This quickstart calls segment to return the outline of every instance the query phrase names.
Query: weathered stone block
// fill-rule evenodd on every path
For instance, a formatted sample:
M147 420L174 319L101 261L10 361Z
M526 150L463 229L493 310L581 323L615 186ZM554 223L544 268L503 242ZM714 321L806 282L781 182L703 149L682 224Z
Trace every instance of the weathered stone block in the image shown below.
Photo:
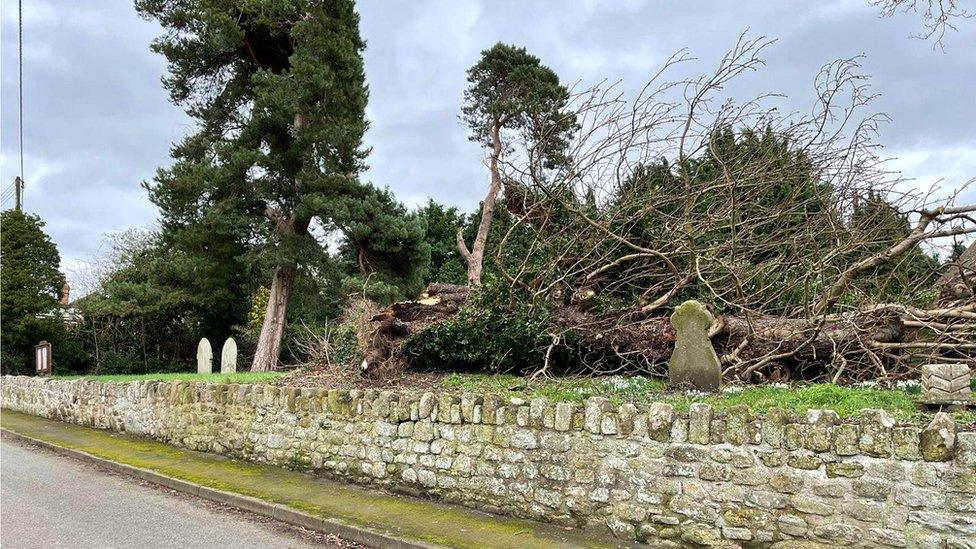
M893 449L895 456L907 460L918 460L921 458L920 447L920 430L915 427L894 427L892 434Z
M586 402L584 412L584 426L585 430L591 433L597 434L601 434L602 422L604 413L608 412L612 409L612 405L607 398L599 397L589 397Z
M837 455L844 456L850 456L859 454L859 442L860 434L858 425L850 423L834 426L833 433L833 450Z
M963 467L969 467L976 471L976 431L957 433L956 438L956 442L957 450L955 460L956 464Z
M648 410L647 419L648 434L651 439L661 442L667 442L670 438L672 423L674 419L674 411L672 405L664 403L655 402L650 405Z
M748 405L741 404L732 407L727 411L726 420L725 439L728 443L736 445L742 445L749 441L748 425L750 413Z
M629 435L634 432L635 423L638 413L637 407L630 403L624 403L618 408L617 417L617 431L622 435Z
M802 537L806 534L808 527L807 522L800 516L788 514L784 514L777 518L777 525L780 531L785 534L798 537Z
M725 420L716 418L712 420L710 428L710 438L709 442L712 444L721 444L725 442L725 438L726 424Z
M792 494L799 493L802 489L804 484L804 480L802 476L790 473L774 473L769 478L769 485L775 490L779 492Z
M805 433L804 447L815 452L826 452L831 449L833 441L833 434L834 426L838 423L839 419L838 415L831 410L809 410L807 416L808 426Z
M418 419L426 419L430 418L438 399L430 392L422 394L418 403Z
M785 434L784 439L785 447L790 450L795 450L803 448L804 441L806 437L806 431L807 425L795 423L790 423L785 426Z
M857 462L849 461L837 461L826 464L826 472L827 476L832 478L836 477L855 478L859 478L864 475L864 466Z
M861 412L861 435L859 441L859 447L865 454L876 457L889 457L892 452L892 429L896 423L885 410L866 409Z
M920 434L920 452L925 461L948 461L953 458L956 444L956 431L954 422L948 414L939 411Z
M712 407L706 404L698 403L694 403L690 405L689 414L688 439L689 443L706 445L710 443L710 430L713 413Z
M765 417L762 423L762 439L764 443L774 448L778 448L783 445L785 433L784 432L786 422L787 423L788 417L785 411L779 408L772 408L766 412Z
M702 480L713 481L729 481L732 477L732 469L726 465L711 463L703 463L699 469L699 476Z
M920 399L924 402L934 404L941 404L955 402L972 402L971 379L971 372L969 366L963 363L953 363L951 364L930 364L922 366L921 381L921 392Z
M558 431L569 431L572 425L572 419L574 407L571 403L562 402L555 404L554 428Z
M471 424L475 423L475 408L483 406L483 397L479 395L469 394L464 394L461 398L461 402L460 406L461 410L461 418L462 422ZM480 416L479 419L478 423L480 423ZM541 418L540 420L540 427L541 425Z
M711 314L700 302L687 301L676 307L671 317L671 322L676 332L674 349L668 367L670 385L674 388L714 392L721 387L721 366L707 333L714 319Z

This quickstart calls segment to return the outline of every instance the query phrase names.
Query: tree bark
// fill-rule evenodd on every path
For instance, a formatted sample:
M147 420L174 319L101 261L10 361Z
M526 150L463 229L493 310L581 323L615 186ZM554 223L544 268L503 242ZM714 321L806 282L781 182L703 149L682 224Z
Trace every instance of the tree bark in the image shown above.
M284 266L276 268L270 291L265 315L254 358L252 364L251 371L266 371L273 370L278 364L280 349L288 303L292 289L295 273L295 266Z
M820 320L763 316L751 318L721 316L709 336L716 351L734 364L755 365L766 357L784 356L770 363L769 368L785 375L785 379L822 375L828 371L835 356L858 351L866 346L884 346L911 340L912 329L904 319L906 312L895 306L880 306L870 309ZM601 315L582 310L578 306L554 304L550 310L553 323L595 356L628 356L634 365L618 370L644 373L663 370L673 350L675 333L667 315L631 321L619 314ZM370 371L386 360L395 359L400 343L429 324L451 317L456 314L468 295L467 287L432 283L421 300L396 303L372 317L374 332L366 350L363 370ZM952 310L913 311L914 317L945 316ZM739 374L733 367L729 374Z
M491 128L492 148L489 160L489 167L491 174L491 180L488 192L483 203L481 218L476 237L469 252L464 242L461 230L457 234L457 242L459 251L467 266L467 275L469 282L472 286L479 286L481 281L484 251L493 216L495 204L501 187L501 178L498 167L502 147L500 135L501 123L496 119Z

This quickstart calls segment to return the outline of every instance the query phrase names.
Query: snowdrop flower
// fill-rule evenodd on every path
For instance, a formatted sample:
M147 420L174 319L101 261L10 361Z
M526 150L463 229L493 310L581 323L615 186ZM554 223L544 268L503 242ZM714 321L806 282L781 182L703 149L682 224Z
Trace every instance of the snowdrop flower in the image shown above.
M897 389L904 391L910 391L916 389L920 387L920 381L913 379L909 379L907 380L901 380L897 381L895 385Z

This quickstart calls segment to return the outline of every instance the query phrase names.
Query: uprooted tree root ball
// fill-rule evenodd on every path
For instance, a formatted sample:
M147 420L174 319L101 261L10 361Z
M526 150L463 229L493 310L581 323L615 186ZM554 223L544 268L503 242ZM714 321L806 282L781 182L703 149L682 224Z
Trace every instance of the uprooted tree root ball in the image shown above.
M865 348L885 350L892 357L901 349L909 350L939 343L930 326L941 323L959 323L976 317L976 307L972 304L924 310L896 305L882 305L851 313L825 316L818 319L792 319L767 316L746 318L718 315L708 335L722 360L727 378L748 381L771 380L779 381L825 379L836 382L901 377L910 372L911 354L898 355L902 360L888 360L876 370L856 369ZM658 316L644 318L586 311L581 305L549 304L544 314L548 324L533 349L518 349L537 357L515 372L523 374L544 373L550 374L583 373L591 374L638 373L664 377L674 343L674 331L668 318ZM478 302L465 305L471 292L464 286L433 284L420 300L397 303L371 317L369 344L363 349L363 370L370 376L382 375L382 371L399 370L419 354L412 350L432 344L439 354L429 361L443 360L442 369L463 371L465 359L428 339L442 337L461 337L465 340L453 342L465 347L490 347L490 339L500 337L463 307L478 309L505 306L483 298L484 293L470 297ZM470 335L456 329L440 332L437 323L462 322L470 324ZM571 357L559 364L549 364L551 356ZM961 354L968 347L947 349ZM747 369L736 368L734 364L751 364ZM558 333L562 336L549 339L549 333ZM481 364L487 370L492 369L489 364ZM501 366L499 371L513 371ZM438 367L428 363L420 366Z

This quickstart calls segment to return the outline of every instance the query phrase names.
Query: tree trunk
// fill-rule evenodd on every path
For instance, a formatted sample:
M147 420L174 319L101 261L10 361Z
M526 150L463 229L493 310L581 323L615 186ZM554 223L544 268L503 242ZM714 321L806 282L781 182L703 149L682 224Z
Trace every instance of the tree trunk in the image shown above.
M295 275L295 267L291 266L277 268L273 278L264 319L255 354L252 364L251 371L268 371L274 369L278 363L287 307L292 288Z
M713 345L720 356L736 356L736 363L754 365L766 357L789 354L766 369L776 370L790 378L816 377L833 370L832 362L836 356L861 352L865 347L890 345L910 340L911 332L897 307L880 307L825 320L760 316L747 321L744 317L721 316L710 337ZM566 333L572 333L574 341L594 357L627 357L631 365L618 367L617 372L662 373L674 347L675 332L667 315L636 320L619 314L601 315L582 310L576 305L553 304L549 310L554 326ZM427 325L454 316L468 296L468 287L431 283L421 300L396 303L373 316L374 331L368 344L363 365L365 371L377 371L379 364L396 356L400 343ZM945 311L913 311L913 316L925 318L927 312L937 316ZM581 368L588 373L608 373L589 370L581 363ZM739 374L739 369L731 368L729 375Z
M484 251L493 216L494 208L501 185L501 179L498 167L501 152L500 123L497 119L491 128L492 150L489 161L489 167L491 174L491 183L482 208L482 214L475 240L470 251L466 248L460 228L457 235L457 242L459 250L467 266L467 275L469 282L472 286L479 286L482 272Z

